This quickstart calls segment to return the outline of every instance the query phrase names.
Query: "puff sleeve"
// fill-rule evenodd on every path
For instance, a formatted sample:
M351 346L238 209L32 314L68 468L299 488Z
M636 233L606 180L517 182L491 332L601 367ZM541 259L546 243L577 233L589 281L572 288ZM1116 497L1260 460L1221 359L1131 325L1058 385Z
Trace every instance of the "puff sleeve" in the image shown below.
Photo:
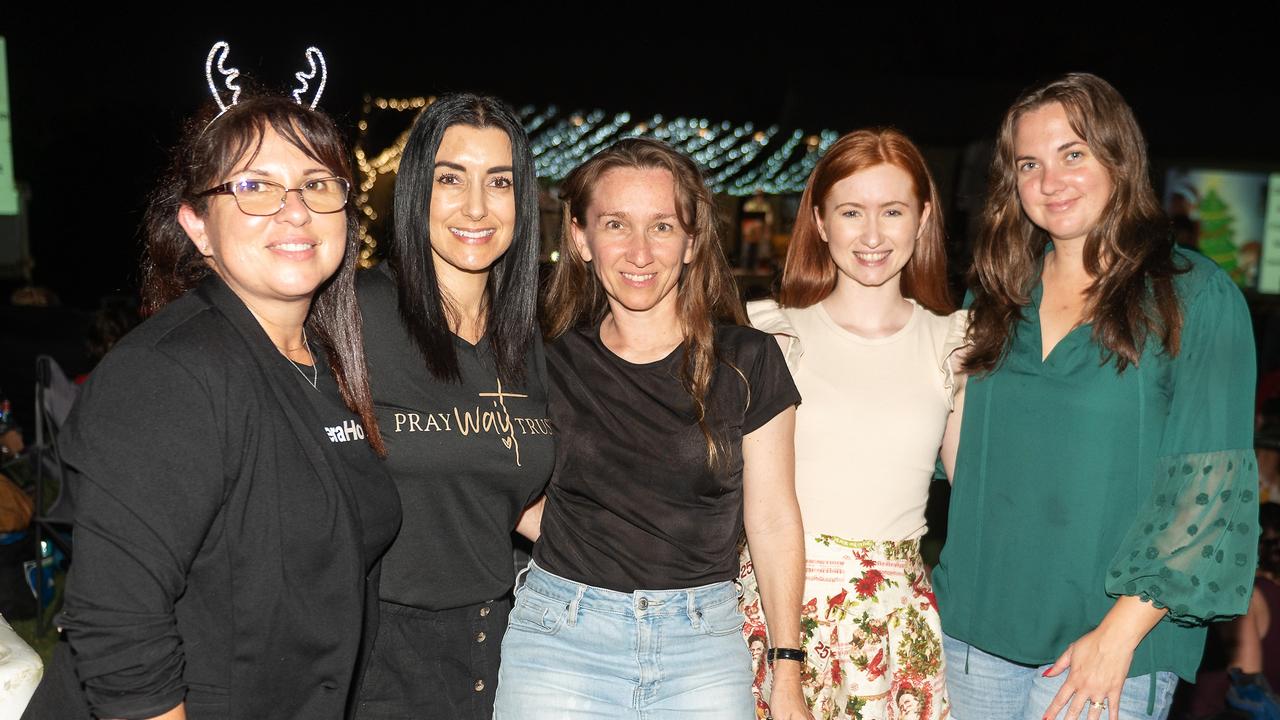
M746 308L751 326L767 334L785 337L784 350L785 361L792 374L796 372L803 350L799 341L798 334L782 309L775 300L760 300L747 303Z
M967 346L967 334L970 318L970 310L957 310L950 315L948 329L943 344L940 360L940 368L943 374L945 388L948 404L948 409L954 409L955 398L963 382L957 382L957 376L960 372L961 358L960 351Z
M1184 319L1180 353L1172 361L1171 396L1150 494L1107 571L1106 590L1112 596L1135 595L1169 611L1167 620L1189 626L1241 614L1247 609L1255 570L1258 532L1257 465L1252 446L1255 357L1250 318L1242 295L1222 271L1214 270L1192 298L1183 300Z

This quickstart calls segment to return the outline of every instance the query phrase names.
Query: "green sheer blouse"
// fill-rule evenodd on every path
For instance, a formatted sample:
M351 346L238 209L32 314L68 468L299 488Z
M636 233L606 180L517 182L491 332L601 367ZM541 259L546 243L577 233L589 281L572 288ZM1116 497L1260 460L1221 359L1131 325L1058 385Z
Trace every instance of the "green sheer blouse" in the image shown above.
M1243 613L1248 605L1255 566L1258 528L1257 469L1252 447L1255 358L1250 319L1242 295L1223 272L1202 256L1178 249L1178 263L1191 269L1174 280L1184 314L1181 352L1174 358L1150 341L1137 364L1118 374L1114 362L1103 364L1089 324L1074 328L1042 362L1039 308L1042 290L1037 284L1004 361L994 373L968 379L946 544L933 577L945 633L1013 662L1037 665L1053 662L1076 638L1095 628L1120 595L1136 595L1170 611L1137 648L1129 676L1167 670L1193 681L1202 655L1206 622Z

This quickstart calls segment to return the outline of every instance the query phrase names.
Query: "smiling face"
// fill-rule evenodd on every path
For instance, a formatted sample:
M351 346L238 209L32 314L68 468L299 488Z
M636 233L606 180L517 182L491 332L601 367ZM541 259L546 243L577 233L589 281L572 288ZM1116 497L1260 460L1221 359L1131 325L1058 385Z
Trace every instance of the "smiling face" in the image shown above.
M203 216L186 204L179 209L179 223L212 268L248 306L256 311L271 303L309 301L321 284L336 272L344 255L347 233L347 213L316 213L305 207L298 192L288 192L284 206L273 216L253 216L242 213L231 195L210 196ZM330 177L336 174L267 127L256 155L236 163L228 175L210 184L249 179L269 180L288 188L300 188L309 180Z
M674 177L666 169L619 167L603 173L591 190L590 201L584 218L575 218L570 228L579 254L589 263L606 293L613 313L670 312L674 317L680 274L693 257L692 239L683 228L677 213Z
M814 210L820 236L827 245L837 269L837 285L852 283L866 287L884 287L899 292L901 273L914 251L916 242L931 210L927 202L921 206L911 176L899 166L882 163L854 173L836 182L821 205Z
M1097 225L1108 204L1114 187L1109 174L1085 141L1076 134L1062 105L1054 102L1027 112L1018 119L1014 129L1014 145L1018 195L1023 210L1031 221L1057 242L1084 240Z
M448 288L450 275L486 273L510 247L516 223L516 210L511 142L503 130L493 127L479 128L467 125L454 125L446 129L435 157L431 195L429 230L434 267L437 275Z

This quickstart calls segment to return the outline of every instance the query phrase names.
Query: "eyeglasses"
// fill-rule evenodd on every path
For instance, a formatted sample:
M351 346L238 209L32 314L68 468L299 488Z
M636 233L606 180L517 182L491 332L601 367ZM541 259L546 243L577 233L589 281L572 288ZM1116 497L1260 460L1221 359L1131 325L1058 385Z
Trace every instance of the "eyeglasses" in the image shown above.
M301 188L287 188L280 184L271 181L254 179L244 179L227 182L197 194L201 197L224 194L232 195L241 212L254 216L270 216L279 212L284 206L288 192L299 192L302 202L312 212L327 214L340 211L347 205L349 194L349 184L344 178L329 177L306 181Z

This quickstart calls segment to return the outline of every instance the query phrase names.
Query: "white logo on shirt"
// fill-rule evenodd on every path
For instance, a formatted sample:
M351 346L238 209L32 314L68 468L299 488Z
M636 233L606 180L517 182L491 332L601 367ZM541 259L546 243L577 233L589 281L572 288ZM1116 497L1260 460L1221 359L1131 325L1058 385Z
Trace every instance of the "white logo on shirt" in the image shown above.
M325 431L332 443L340 443L349 442L355 440L362 440L366 437L364 429L354 420L348 420L339 425L326 427Z

